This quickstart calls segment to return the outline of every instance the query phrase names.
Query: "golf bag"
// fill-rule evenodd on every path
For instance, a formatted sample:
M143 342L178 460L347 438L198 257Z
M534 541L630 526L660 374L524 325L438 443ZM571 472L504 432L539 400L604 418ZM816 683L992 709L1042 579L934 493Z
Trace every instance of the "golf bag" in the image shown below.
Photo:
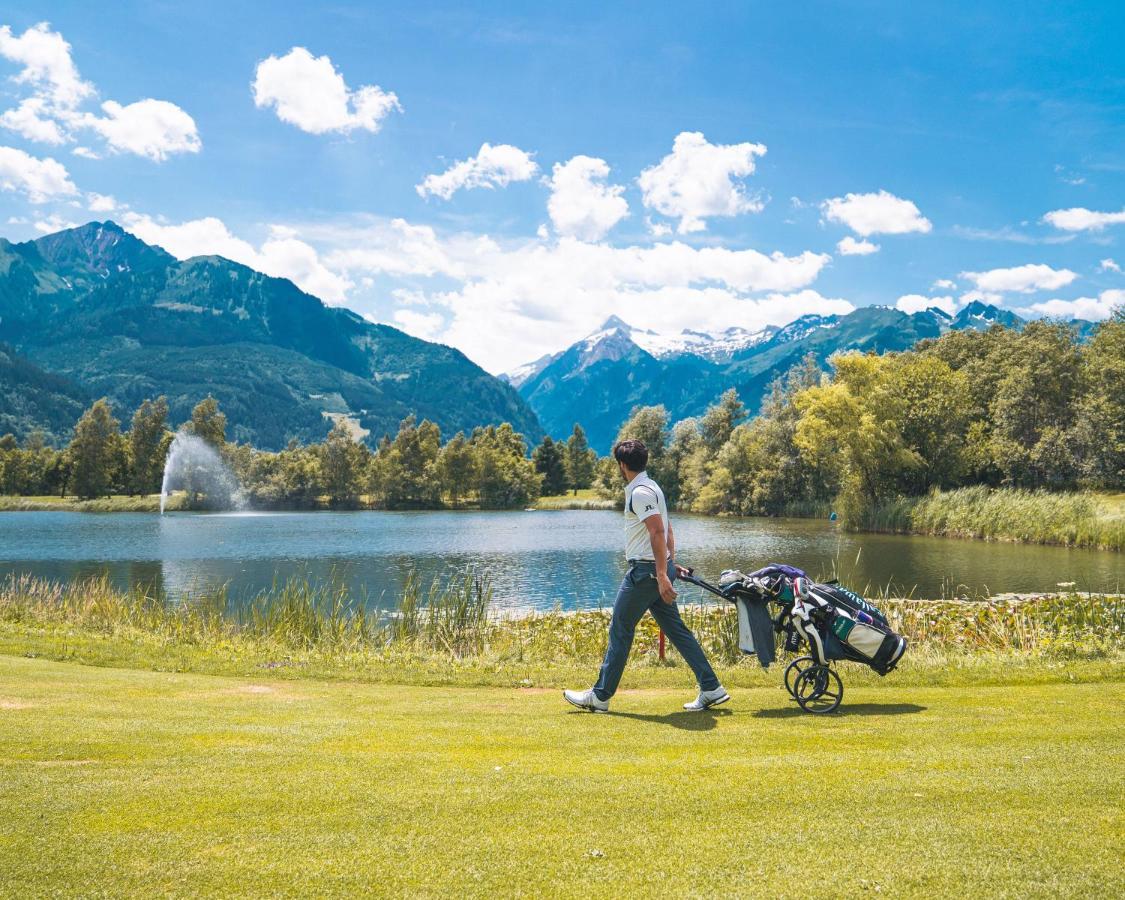
M738 612L739 646L743 653L755 654L764 668L775 660L777 634L785 633L784 649L795 654L806 641L810 655L794 659L785 670L785 688L807 712L826 713L837 709L843 696L842 682L829 664L841 660L862 663L883 676L894 670L907 648L907 640L893 631L882 611L866 599L836 583L816 584L801 569L781 564L772 564L747 575L734 569L722 572L718 587L695 575L692 569L681 570L681 577L736 605ZM769 612L770 604L779 608L775 619Z

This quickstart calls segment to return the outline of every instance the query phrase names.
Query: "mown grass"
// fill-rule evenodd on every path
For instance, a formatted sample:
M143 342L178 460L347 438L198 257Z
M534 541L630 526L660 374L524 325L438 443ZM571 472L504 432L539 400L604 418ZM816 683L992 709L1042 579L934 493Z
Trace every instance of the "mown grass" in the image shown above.
M998 489L976 486L947 491L937 491L920 498L901 498L883 504L846 523L849 528L866 531L908 533L1096 548L1120 551L1125 549L1125 507L1117 496L1083 493L1056 493L1008 488Z
M941 687L894 684L850 689L841 714L825 718L800 714L778 685L737 691L731 703L710 714L682 713L685 689L624 691L607 717L571 711L555 692L507 688L426 688L254 677L234 678L103 669L0 656L0 895L9 896L742 896L787 897L810 890L821 896L1122 896L1125 874L1120 865L1124 773L1118 716L1125 694L1122 683Z

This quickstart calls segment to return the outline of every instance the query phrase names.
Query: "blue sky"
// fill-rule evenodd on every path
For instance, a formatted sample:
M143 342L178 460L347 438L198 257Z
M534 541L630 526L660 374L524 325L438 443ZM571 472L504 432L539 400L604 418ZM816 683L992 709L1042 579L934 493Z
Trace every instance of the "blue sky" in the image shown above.
M215 251L295 281L318 296L424 337L456 345L491 371L501 372L588 334L610 314L662 331L779 324L801 314L880 303L912 310L933 303L952 311L977 297L1028 313L1098 318L1125 297L1125 53L1125 6L1119 3L763 4L356 4L160 3L98 5L56 2L0 8L0 234L15 241L72 223L111 218L179 256Z

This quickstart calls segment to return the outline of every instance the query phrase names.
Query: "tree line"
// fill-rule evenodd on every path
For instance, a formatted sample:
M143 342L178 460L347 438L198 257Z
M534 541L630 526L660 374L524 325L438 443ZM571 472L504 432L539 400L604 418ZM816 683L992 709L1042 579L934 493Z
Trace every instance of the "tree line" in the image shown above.
M374 451L356 439L345 420L337 421L322 443L303 445L293 442L277 453L226 440L227 419L212 396L199 401L180 430L196 436L214 448L232 471L251 505L257 508L376 507L396 509L472 505L488 508L515 508L535 502L543 491L558 494L591 486L597 459L579 425L565 443L546 438L529 456L527 441L508 424L475 428L470 434L458 433L445 443L436 423L407 417L394 437L385 436ZM97 401L79 418L69 445L59 450L48 445L42 433L32 433L21 446L11 434L0 437L0 493L11 495L71 495L87 500L114 494L145 495L160 491L165 460L175 435L169 426L166 398L143 401L124 433L106 398Z
M970 484L1052 489L1125 490L1125 314L1120 309L1083 344L1074 329L1060 323L1031 322L1021 332L996 326L985 332L956 331L895 354L838 353L824 372L810 355L773 383L758 415L751 418L732 388L700 417L671 423L663 406L635 407L618 436L643 439L650 449L649 469L676 508L701 512L765 515L798 514L834 505L847 518L894 498ZM396 509L475 505L486 508L521 508L540 497L593 487L606 497L620 497L620 479L612 456L597 457L579 424L565 443L547 437L529 453L528 442L508 424L480 427L444 441L437 424L408 417L373 450L355 438L345 421L337 422L322 442L270 452L226 440L226 418L212 397L203 399L180 427L213 445L237 477L253 506L262 508L375 507ZM142 402L124 433L104 398L83 413L68 447L52 449L40 434L31 434L21 447L11 434L0 439L0 492L7 494L71 494L81 497L158 492L167 450L173 438L164 397Z
M1060 322L1035 321L1018 331L997 326L983 332L959 331L921 342L909 351L885 354L841 353L830 359L830 371L821 371L811 355L771 385L759 414L751 420L732 389L700 417L670 424L663 406L636 408L619 435L641 438L650 447L650 470L674 506L699 512L762 515L798 514L831 506L853 520L893 498L922 496L933 490L979 485L1055 490L1082 489L1119 491L1125 489L1125 311L1120 309L1083 344L1074 329ZM612 460L599 466L598 486L605 494L620 489Z

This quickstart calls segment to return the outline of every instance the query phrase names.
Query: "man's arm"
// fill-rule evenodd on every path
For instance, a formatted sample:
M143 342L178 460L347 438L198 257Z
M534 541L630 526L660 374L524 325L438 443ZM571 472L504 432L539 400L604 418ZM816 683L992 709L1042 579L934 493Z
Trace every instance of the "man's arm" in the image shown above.
M667 574L667 568L670 557L669 548L665 536L664 524L661 515L652 515L644 520L649 535L655 561L656 575L659 592L662 599L665 603L671 604L675 602L677 594Z
M675 541L673 529L669 518L667 525L667 553L669 562L675 558Z

